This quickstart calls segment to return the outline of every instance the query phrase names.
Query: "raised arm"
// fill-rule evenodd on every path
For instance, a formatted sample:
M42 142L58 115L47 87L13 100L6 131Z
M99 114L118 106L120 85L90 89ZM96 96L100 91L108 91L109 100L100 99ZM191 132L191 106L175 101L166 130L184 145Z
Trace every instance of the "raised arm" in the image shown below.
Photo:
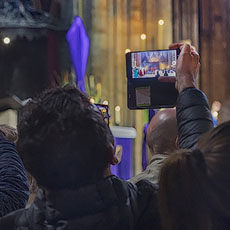
M179 95L176 109L177 113L178 133L179 148L192 148L196 147L196 144L202 134L213 128L213 124L211 114L206 96L203 92L195 88L185 88Z
M199 59L199 55L190 45L186 44L174 44L169 47L172 48L178 48L182 51L179 56L176 70L177 72L176 83L176 87L179 91L179 95L176 108L177 108L178 137L179 143L179 148L194 148L198 140L202 134L213 128L212 118L207 99L204 93L196 88L196 79L198 71L200 66Z

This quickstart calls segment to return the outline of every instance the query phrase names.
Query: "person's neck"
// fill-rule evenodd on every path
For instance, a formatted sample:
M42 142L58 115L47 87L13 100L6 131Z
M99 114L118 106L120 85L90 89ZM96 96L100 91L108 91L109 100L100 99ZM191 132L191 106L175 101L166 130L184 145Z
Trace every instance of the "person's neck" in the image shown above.
M105 169L104 174L104 178L105 178L112 175L112 174L110 166L109 166Z

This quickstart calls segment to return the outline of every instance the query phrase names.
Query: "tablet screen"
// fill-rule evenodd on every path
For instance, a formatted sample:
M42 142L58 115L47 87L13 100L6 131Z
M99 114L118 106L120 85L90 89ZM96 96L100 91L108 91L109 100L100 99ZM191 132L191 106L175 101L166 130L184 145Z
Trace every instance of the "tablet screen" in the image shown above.
M163 76L169 76L176 77L176 71L177 51L175 50L160 50L158 51L153 51L137 52L133 52L131 55L132 79L148 78L157 78Z

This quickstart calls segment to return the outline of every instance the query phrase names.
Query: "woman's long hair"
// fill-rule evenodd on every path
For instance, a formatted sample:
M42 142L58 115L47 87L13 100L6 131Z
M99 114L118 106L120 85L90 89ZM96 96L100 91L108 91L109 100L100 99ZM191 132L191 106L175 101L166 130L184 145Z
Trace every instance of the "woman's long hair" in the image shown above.
M200 140L196 150L181 150L170 156L164 163L162 167L160 177L159 202L163 228L165 230L217 230L228 229L230 216L230 122L226 122L205 134Z

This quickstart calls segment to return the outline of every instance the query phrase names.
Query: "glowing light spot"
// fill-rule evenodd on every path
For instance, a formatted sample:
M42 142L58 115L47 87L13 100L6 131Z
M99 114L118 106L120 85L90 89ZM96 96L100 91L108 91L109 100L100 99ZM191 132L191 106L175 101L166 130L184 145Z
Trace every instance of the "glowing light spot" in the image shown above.
M93 105L95 103L95 99L94 98L90 98L90 101Z
M144 34L140 34L142 35L140 36L141 40L146 40L147 37L146 34L142 33Z
M212 114L214 118L217 118L218 116L218 112L216 111L215 110Z
M4 44L8 45L8 43L9 45L11 41L9 37L5 37L3 40Z
M132 51L128 48L125 50L125 54L126 54L130 52Z
M104 105L108 105L110 103L106 100L104 100L103 103Z
M159 25L163 26L164 24L164 20L162 19L161 18L158 22Z
M121 107L120 106L116 106L115 109L115 111L119 112L121 109Z

